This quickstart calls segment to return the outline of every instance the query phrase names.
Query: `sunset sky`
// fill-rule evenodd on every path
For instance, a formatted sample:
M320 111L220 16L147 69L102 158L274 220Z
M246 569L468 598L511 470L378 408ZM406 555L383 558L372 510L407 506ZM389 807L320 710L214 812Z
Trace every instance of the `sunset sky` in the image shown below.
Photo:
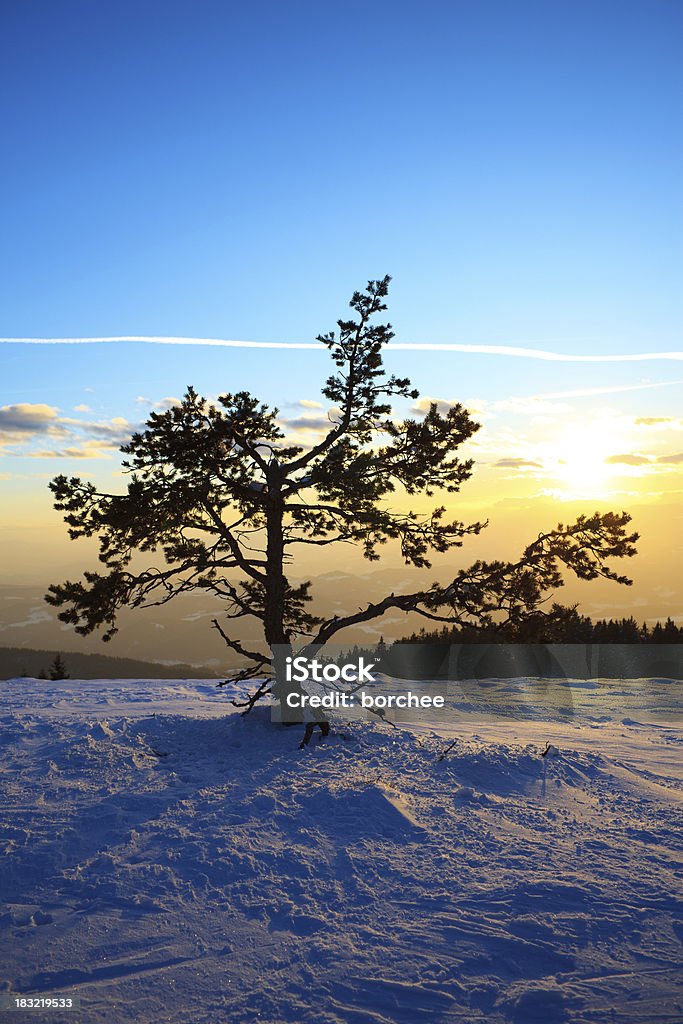
M66 1L5 4L0 34L3 130L0 272L0 468L3 584L47 581L79 558L50 502L46 481L59 472L86 476L109 488L122 488L117 447L152 411L179 397L189 383L208 396L245 389L280 409L285 427L308 444L328 421L319 388L330 370L326 349L304 348L345 314L351 291L390 272L389 314L399 347L385 354L388 369L410 376L422 397L396 411L419 416L429 400L464 402L483 426L466 452L478 461L475 477L452 502L458 516L496 520L489 553L479 544L473 557L496 553L581 510L627 509L644 536L630 599L640 619L669 613L683 621L681 502L683 491L683 187L681 118L683 6L673 0L496 0L407 3L99 3ZM270 343L268 348L168 343L179 338ZM167 343L91 339L153 337Z

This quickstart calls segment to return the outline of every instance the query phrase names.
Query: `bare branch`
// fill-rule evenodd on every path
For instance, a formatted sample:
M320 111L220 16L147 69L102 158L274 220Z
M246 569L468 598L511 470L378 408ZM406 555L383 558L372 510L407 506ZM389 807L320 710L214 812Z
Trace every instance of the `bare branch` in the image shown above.
M228 646L237 653L246 658L251 660L255 665L272 664L272 658L264 654L257 652L253 652L243 647L239 640L236 640L229 637L222 628L217 619L213 619L211 624L219 633L226 644Z

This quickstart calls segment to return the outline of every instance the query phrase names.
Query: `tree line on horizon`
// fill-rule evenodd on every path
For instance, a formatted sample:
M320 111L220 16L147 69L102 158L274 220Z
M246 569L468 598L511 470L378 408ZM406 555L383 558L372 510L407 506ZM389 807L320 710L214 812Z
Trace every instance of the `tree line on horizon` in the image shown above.
M588 616L580 614L575 608L554 604L550 613L515 624L506 623L499 627L478 628L470 626L445 626L440 629L429 631L423 628L396 643L417 644L509 643L568 644L674 644L683 642L683 625L679 625L670 617L649 627L646 621L639 624L633 616L617 619L613 618L594 621Z
M596 645L602 649L599 658L599 676L607 678L622 678L648 675L682 679L683 628L670 617L651 626L644 622L640 626L634 617L594 620L577 612L575 607L553 606L552 610L537 618L535 630L526 627L511 628L509 623L483 629L453 625L430 631L423 629L388 643L381 637L378 643L369 647L355 645L335 658L336 662L358 663L360 658L372 663L375 669L390 676L415 679L508 677L528 674L549 678L563 672L563 664L552 657L552 645L577 645L580 650ZM573 669L580 677L591 678L597 663L579 658ZM517 654L503 650L505 645L522 648ZM662 654L654 656L652 645Z

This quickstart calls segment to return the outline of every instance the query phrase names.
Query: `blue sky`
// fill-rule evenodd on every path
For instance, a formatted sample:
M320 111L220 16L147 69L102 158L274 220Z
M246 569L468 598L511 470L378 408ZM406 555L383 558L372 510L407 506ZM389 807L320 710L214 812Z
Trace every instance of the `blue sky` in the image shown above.
M401 342L522 345L568 353L605 354L680 350L682 251L681 127L683 6L675 0L454 0L422 3L204 2L15 2L3 5L0 62L3 120L0 298L3 338L173 335L299 342L333 326L353 289L389 271L393 276L389 313ZM15 406L47 404L64 419L82 416L84 434L118 417L134 423L155 403L192 383L208 393L245 388L291 412L299 399L315 399L328 369L324 354L132 345L48 346L1 345L0 399L9 432L8 474L61 471L69 458L24 458ZM623 387L677 381L682 363L559 364L477 355L406 352L387 360L431 396L493 403L569 389ZM681 384L610 397L617 415L674 417L681 408ZM588 396L574 401L567 415L585 419L605 404ZM677 455L678 435L654 448L638 447L650 459ZM35 436L32 451L54 451L53 439ZM73 448L73 424L60 423L61 434ZM614 445L629 432L615 424Z
M673 345L681 315L681 36L683 9L675 0L619 0L387 3L74 2L5 4L2 29L3 137L2 291L3 335L179 334L306 341L335 317L341 298L370 277L394 274L393 318L409 340L515 341L609 350Z

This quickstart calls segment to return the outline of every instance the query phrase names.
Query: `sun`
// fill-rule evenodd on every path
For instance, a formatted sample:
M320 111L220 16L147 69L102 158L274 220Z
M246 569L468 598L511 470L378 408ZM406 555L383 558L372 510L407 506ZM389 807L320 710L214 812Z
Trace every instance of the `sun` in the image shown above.
M544 461L551 476L557 481L559 496L568 499L603 498L609 496L612 479L618 468L606 462L607 457L619 449L619 438L612 425L599 421L583 425L575 424L568 426L551 442L547 444Z

